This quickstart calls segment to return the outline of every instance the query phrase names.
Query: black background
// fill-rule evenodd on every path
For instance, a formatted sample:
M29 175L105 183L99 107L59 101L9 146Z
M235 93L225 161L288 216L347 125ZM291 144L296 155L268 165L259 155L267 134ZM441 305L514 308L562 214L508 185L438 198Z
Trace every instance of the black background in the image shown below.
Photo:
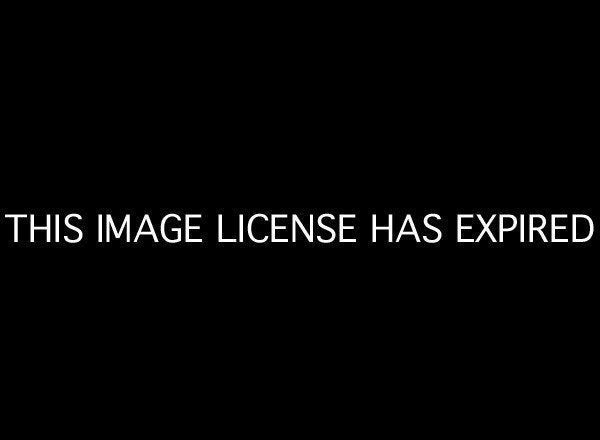
M461 246L455 243L453 219L457 213L585 213L597 219L593 154L597 94L591 30L580 17L549 20L539 15L451 11L310 14L237 10L218 15L211 11L153 15L120 13L100 20L99 12L63 22L29 12L7 34L3 63L3 109L2 212L42 213L151 212L201 213L209 218L219 212L355 212L361 214L361 244L318 247L271 246L259 248L178 247L14 246L3 240L3 324L11 413L22 416L37 408L53 426L82 420L88 426L108 427L114 421L133 420L135 426L174 430L187 421L203 426L207 419L226 429L273 428L281 422L288 433L328 420L331 430L401 428L407 419L427 430L473 428L481 421L488 430L511 429L515 422L532 421L531 427L573 428L573 413L582 421L588 412L585 398L593 392L593 342L597 335L594 275L597 241L586 245L518 246ZM371 247L365 221L373 213L440 213L447 222L444 241L438 246Z

